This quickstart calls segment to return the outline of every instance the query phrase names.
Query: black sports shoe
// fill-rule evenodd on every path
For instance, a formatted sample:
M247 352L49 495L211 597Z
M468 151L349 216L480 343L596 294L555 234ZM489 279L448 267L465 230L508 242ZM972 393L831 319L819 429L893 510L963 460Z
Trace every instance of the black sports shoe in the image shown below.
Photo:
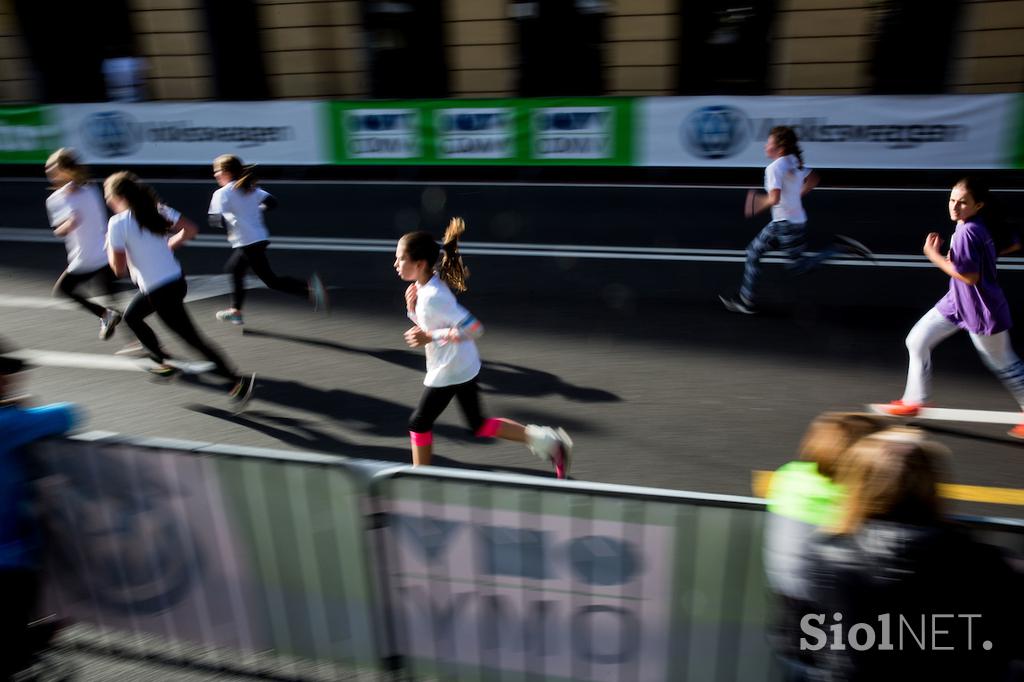
M734 298L720 295L718 297L726 309L731 312L746 314L750 315L758 313L753 304L746 303L740 295Z
M231 400L233 404L233 410L237 413L245 409L246 406L253 396L256 376L255 372L248 375L242 375L232 388L229 394Z
M834 239L851 254L870 261L876 264L877 260L874 253L864 244L848 236L837 234Z
M116 328L122 319L122 314L116 310L108 308L100 318L100 323L99 340L108 340L113 334Z

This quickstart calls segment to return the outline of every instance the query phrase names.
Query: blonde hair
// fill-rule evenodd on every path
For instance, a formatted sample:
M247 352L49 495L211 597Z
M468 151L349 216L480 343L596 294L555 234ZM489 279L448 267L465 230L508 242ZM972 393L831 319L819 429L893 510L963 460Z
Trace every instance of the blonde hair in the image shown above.
M869 413L847 412L826 412L813 419L804 436L799 449L799 459L816 463L820 474L830 478L834 477L839 462L847 450L861 438L885 429L888 423L884 418Z
M214 168L227 173L233 178L233 187L248 193L254 189L259 179L255 176L255 165L244 165L239 157L229 154L225 154L217 157L214 161Z
M910 523L929 523L937 521L941 515L941 506L938 495L938 483L945 478L945 461L950 454L948 449L933 441L926 440L922 431L910 428L891 428L860 439L841 459L835 481L846 488L847 494L841 518L834 532L851 535L861 529L867 520L874 518L889 518Z
M81 163L77 153L73 148L64 147L56 150L48 157L45 166L45 170L55 169L59 170L69 175L73 183L80 186L86 184L89 180L88 168Z

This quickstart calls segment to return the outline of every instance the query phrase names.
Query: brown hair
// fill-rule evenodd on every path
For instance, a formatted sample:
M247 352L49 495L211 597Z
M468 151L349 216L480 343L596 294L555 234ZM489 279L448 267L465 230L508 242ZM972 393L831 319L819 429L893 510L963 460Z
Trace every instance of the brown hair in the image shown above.
M87 167L81 164L80 160L76 151L72 148L65 147L56 150L48 157L45 166L45 170L57 169L66 173L70 176L73 183L80 186L86 184L89 179L89 175Z
M119 197L125 200L135 219L141 227L147 229L157 235L165 235L169 233L171 226L170 222L157 210L161 200L153 188L143 182L133 173L126 171L120 171L108 177L104 183L104 189L105 193Z
M944 446L925 439L921 431L909 428L892 428L863 438L850 448L840 463L835 481L846 487L847 494L841 518L835 531L842 534L856 533L869 519L882 518L908 523L925 524L934 523L940 519L941 505L938 496L939 481L944 479L944 461L950 452Z
M806 431L799 449L799 459L806 461L815 462L820 474L830 478L834 477L840 460L847 450L860 439L871 434L885 429L889 422L880 416L866 413L846 412L825 412L814 419Z
M769 131L769 135L782 150L785 155L794 155L798 158L799 168L804 168L804 163L801 150L795 130L791 127L787 126L775 126Z
M410 232L401 237L400 244L411 261L426 261L429 268L436 269L439 277L453 290L460 293L467 290L466 280L470 277L470 271L463 261L458 246L458 240L465 231L466 227L462 217L453 217L445 232L442 245L438 245L431 234L423 231Z
M228 173L233 178L233 187L247 193L252 191L256 186L258 182L258 178L255 174L255 165L243 165L241 159L234 155L226 154L217 157L214 162L215 169Z

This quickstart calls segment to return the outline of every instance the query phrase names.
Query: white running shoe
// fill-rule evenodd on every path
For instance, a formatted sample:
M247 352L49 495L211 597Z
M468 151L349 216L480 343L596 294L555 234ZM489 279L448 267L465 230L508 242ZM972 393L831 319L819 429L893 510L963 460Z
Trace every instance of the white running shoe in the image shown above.
M217 320L229 322L234 325L242 325L244 322L241 312L233 309L225 309L216 312L215 316Z

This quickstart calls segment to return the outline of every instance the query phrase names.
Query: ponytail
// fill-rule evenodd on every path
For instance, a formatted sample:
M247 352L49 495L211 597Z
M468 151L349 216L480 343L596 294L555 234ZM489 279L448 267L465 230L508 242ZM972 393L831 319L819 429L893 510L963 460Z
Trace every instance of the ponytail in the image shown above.
M784 155L793 155L797 158L800 170L804 168L804 161L802 155L802 150L799 145L797 136L795 131L792 127L786 126L776 126L769 131L769 135L774 139L776 143L783 151Z
M241 159L233 155L226 154L217 157L214 162L215 169L223 171L229 174L233 181L232 188L248 193L252 191L258 183L258 179L255 173L256 165L243 165Z
M159 236L163 236L168 234L172 225L159 211L160 199L152 187L142 181L133 173L126 171L121 171L108 177L104 184L105 194L117 196L124 199L139 226Z
M422 231L406 233L400 240L400 244L411 261L425 261L431 269L435 269L441 280L451 289L460 293L467 290L466 281L471 274L465 265L458 247L458 240L465 230L465 224L462 218L456 217L451 219L444 236L443 244L439 245L430 233Z
M462 218L453 216L445 232L441 251L441 260L437 269L439 277L452 289L457 292L465 292L467 288L466 281L470 275L469 269L465 265L458 247L458 240L465 231L465 224Z

